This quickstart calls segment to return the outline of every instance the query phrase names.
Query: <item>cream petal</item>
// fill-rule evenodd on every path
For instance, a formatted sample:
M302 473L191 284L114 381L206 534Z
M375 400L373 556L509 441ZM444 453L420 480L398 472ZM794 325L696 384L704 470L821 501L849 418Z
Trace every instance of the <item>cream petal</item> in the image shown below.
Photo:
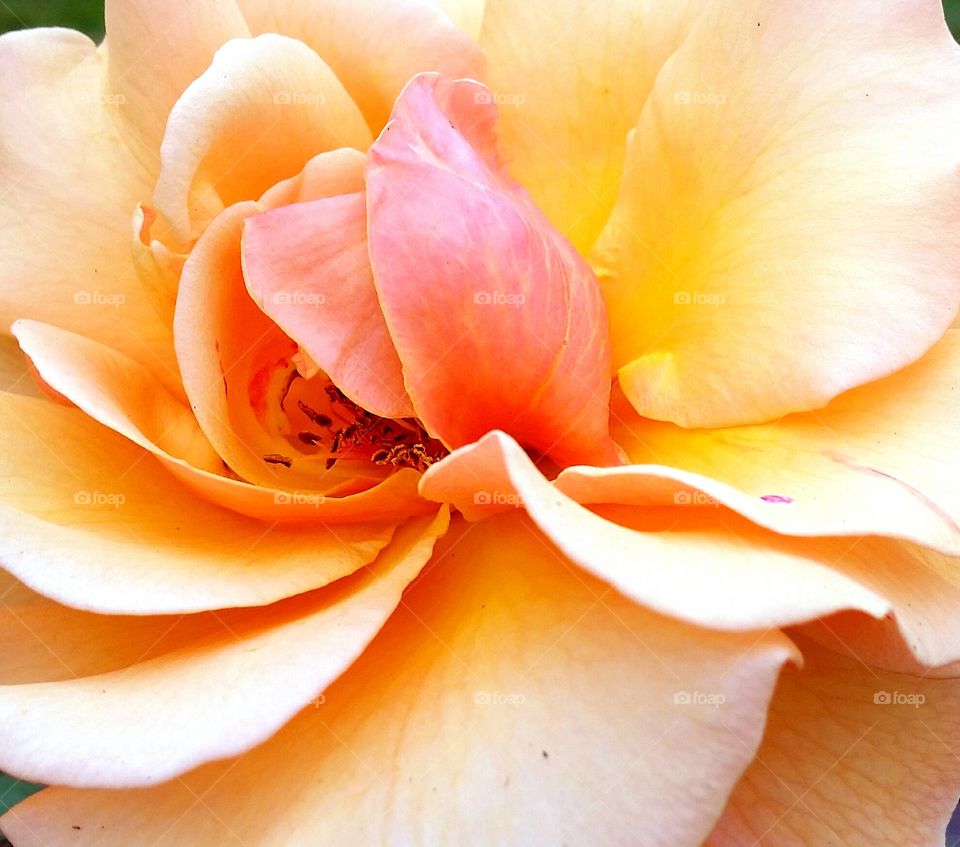
M180 388L169 327L160 321L135 272L130 252L130 219L138 202L150 194L150 178L124 146L116 128L127 101L104 85L104 56L85 36L68 30L46 29L7 33L0 40L0 175L3 195L0 210L0 327L4 334L17 318L33 318L88 335L139 360L175 392Z

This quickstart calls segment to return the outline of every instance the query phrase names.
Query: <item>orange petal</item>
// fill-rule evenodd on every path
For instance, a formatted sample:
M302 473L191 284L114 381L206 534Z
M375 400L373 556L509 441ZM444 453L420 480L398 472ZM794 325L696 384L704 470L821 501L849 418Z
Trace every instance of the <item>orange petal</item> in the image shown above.
M918 363L893 376L842 395L820 412L789 416L769 425L708 430L689 430L639 419L625 402L614 403L613 433L635 466L621 471L571 471L561 477L561 487L582 502L630 502L645 498L650 475L682 478L748 517L779 532L800 535L879 535L900 537L956 555L960 553L960 496L956 484L956 445L960 427L960 394L955 377L960 366L960 332L953 330Z
M418 473L401 470L368 490L342 497L325 496L313 491L290 491L252 485L225 476L223 462L199 428L193 413L161 387L145 369L118 353L78 336L39 323L19 321L14 328L23 348L30 355L48 393L80 407L87 414L154 454L173 474L196 493L213 502L249 516L273 522L300 521L337 523L348 521L392 521L431 510L416 494Z
M220 633L121 670L57 682L0 686L0 730L5 740L0 756L0 768L32 781L113 788L151 784L169 779L204 762L234 756L265 740L355 661L398 604L403 591L429 559L435 540L445 532L449 518L444 509L434 519L424 518L405 526L367 571L320 592L299 597L270 608L224 618Z
M101 426L80 411L33 398L0 393L0 477L6 481L0 490L0 564L36 591L71 606L114 614L167 614L268 603L327 584L370 562L389 540L393 527L360 522L329 529L323 526L269 526L212 505L196 497L152 460L149 453Z
M709 2L681 47L665 66L632 134L618 201L593 257L609 307L614 361L624 390L640 415L692 427L757 423L820 407L845 390L892 373L917 360L940 338L960 306L960 178L955 151L941 139L960 135L960 50L946 27L939 0L890 1L865 14L863 4L816 0L786 0L772 9L766 0L729 3Z
M171 111L161 149L161 170L154 194L154 205L170 224L174 238L185 243L199 236L208 222L224 207L243 200L254 200L277 182L296 175L315 154L341 147L366 148L372 139L362 117L329 67L302 42L277 35L264 35L257 38L232 40L218 51L209 69L190 85Z
M147 843L162 837L177 844L494 844L498 845L627 844L642 830L657 845L696 845L704 840L762 735L765 712L778 671L794 652L780 633L721 634L691 627L648 613L586 576L573 574L532 527L512 516L459 531L440 545L430 566L359 661L325 692L324 702L305 710L271 740L240 759L203 768L176 781L142 791L49 790L19 806L2 820L3 828L23 845L119 847L133 833ZM270 774L270 791L264 792L263 774Z
M362 111L371 129L376 133L383 126L400 91L415 74L424 71L437 71L453 78L460 77L483 78L484 58L478 46L462 32L429 0L405 0L401 4L388 0L369 0L361 4L346 0L327 0L321 4L308 0L237 0L253 33L279 33L297 38L312 47L331 67Z
M841 844L845 847L874 847L879 844L941 846L960 786L960 761L953 748L960 729L960 681L927 680L875 671L803 641L804 670L788 669L782 678L770 708L769 725L755 761L738 784L724 814L704 847L808 847L812 845Z
M496 109L483 86L468 81L450 82L434 74L414 78L397 102L391 121L370 150L368 170L369 240L375 280L386 321L404 369L407 390L421 420L431 433L453 448L468 443L498 427L561 464L580 462L611 464L620 459L608 433L609 366L605 314L593 274L567 242L551 228L520 187L501 172L496 157Z
M583 508L551 485L512 439L496 431L475 444L458 450L429 469L421 481L421 493L427 498L456 505L469 518L477 518L497 509L523 507L542 531L573 562L647 607L703 627L736 630L795 624L843 609L855 609L877 618L889 611L889 602L830 567L833 560L806 553L803 545L764 532L708 502L700 508L678 505L666 508L622 509L600 515Z
M0 40L0 125L11 128L0 137L0 182L5 193L0 208L0 329L4 334L17 318L32 318L86 334L139 360L175 392L180 390L170 331L158 318L132 267L130 252L130 218L138 202L151 193L149 177L123 145L117 127L126 102L104 85L104 56L84 35L59 28L7 33Z
M489 58L488 84L501 108L501 143L512 175L527 189L553 225L581 251L589 250L610 214L623 170L627 133L633 127L664 63L683 41L704 4L703 0L605 0L601 3L578 0L486 0L481 42Z

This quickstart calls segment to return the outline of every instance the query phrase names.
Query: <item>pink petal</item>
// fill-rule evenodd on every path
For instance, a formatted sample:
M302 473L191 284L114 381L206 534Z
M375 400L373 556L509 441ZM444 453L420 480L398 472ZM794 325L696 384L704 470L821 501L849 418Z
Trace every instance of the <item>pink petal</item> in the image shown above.
M451 447L463 446L495 428L506 430L526 447L548 454L559 463L615 464L618 455L608 433L609 355L606 314L594 275L572 247L549 224L520 186L503 173L496 158L496 108L483 86L469 81L451 82L431 74L416 77L399 96L391 121L369 151L368 200L370 251L380 301L403 367L408 392L423 424Z

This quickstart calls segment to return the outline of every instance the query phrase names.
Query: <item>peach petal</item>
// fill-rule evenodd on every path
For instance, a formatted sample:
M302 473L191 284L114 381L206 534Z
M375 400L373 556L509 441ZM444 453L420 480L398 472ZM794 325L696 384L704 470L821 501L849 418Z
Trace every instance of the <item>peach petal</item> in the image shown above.
M960 760L952 749L960 729L960 681L927 680L872 671L861 664L801 641L805 662L803 670L786 669L771 705L769 724L757 757L737 786L723 815L704 847L805 847L835 843L850 847L872 847L879 844L904 844L940 847L960 788Z
M346 670L359 656L399 603L403 590L430 557L435 540L446 531L448 516L443 508L435 518L423 518L402 528L369 569L328 588L223 624L221 633L120 670L56 682L0 686L0 729L5 740L0 756L0 768L34 781L88 787L129 787L160 783L207 761L238 755L266 739Z
M394 527L380 523L356 523L330 528L320 525L272 527L199 500L150 458L150 453L95 422L83 412L33 398L0 393L0 477L5 481L0 493L0 564L31 588L66 605L111 614L170 614L268 603L328 584L370 562L390 539Z
M496 431L475 444L462 448L428 470L421 482L421 493L428 499L452 503L474 520L502 508L523 508L547 537L573 562L644 606L696 625L728 630L774 627L803 622L838 610L855 609L877 618L889 612L889 602L805 551L802 546L763 532L730 513L709 507L672 506L665 509L623 509L597 515L576 503L548 482L513 440Z
M368 0L361 4L348 0L326 0L321 4L308 0L237 0L253 33L279 33L297 38L312 47L330 66L363 113L371 129L377 133L386 121L395 100L409 80L418 72L437 71L451 77L483 78L485 62L481 49L462 32L429 0L405 0L401 4L388 0Z
M552 554L536 530L514 515L471 528L460 527L439 545L430 566L406 594L403 603L357 663L325 692L324 702L304 710L272 739L234 761L210 765L172 782L140 791L49 790L16 807L1 823L21 846L119 847L132 837L189 845L246 843L266 847L380 843L544 845L633 843L639 830L655 845L697 845L707 836L731 789L760 742L767 704L780 668L796 654L779 632L724 634L691 627L648 613L585 575L575 575Z
M694 428L763 423L790 413L818 409L846 390L899 371L926 353L950 325L960 305L960 183L955 151L940 140L960 136L960 50L947 28L939 0L889 0L870 6L826 0L786 0L773 7L765 0L731 3L715 0L705 6L681 47L664 67L632 133L618 200L592 257L609 307L614 364L624 391L640 415Z
M362 117L329 67L304 43L272 33L252 39L235 39L219 49L209 69L188 87L171 111L161 149L161 170L154 194L154 205L170 226L172 239L185 244L195 239L214 216L226 206L257 198L277 182L296 175L315 154L341 147L366 148L372 139Z

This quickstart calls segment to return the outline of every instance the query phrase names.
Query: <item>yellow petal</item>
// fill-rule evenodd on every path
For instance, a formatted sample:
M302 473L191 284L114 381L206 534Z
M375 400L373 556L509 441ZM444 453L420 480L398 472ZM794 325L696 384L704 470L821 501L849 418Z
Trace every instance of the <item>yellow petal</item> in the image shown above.
M130 220L137 203L151 193L149 177L125 148L118 134L119 113L127 104L104 86L104 58L84 35L66 30L45 29L9 33L0 38L0 125L6 128L0 139L0 182L3 186L0 222L0 329L4 334L16 318L33 318L88 335L138 359L175 392L179 385L170 329L159 320L135 273L130 254Z
M960 727L960 680L927 680L872 671L859 663L801 641L805 662L804 670L786 670L771 705L768 729L755 761L735 789L728 807L705 847L807 847L834 844L846 847L875 847L880 844L940 847L960 788L960 760L954 751Z
M485 5L485 0L434 0L435 4L439 6L456 25L473 40L479 40Z
M787 625L845 609L856 609L878 618L890 609L886 601L830 567L831 562L806 553L803 546L761 531L713 502L698 508L675 504L667 508L623 509L599 515L582 507L548 483L513 439L496 431L470 446L462 448L428 470L421 482L421 492L427 498L456 505L470 519L497 509L522 507L551 541L572 561L646 607L701 626L734 630Z
M478 46L461 31L429 0L368 0L360 4L349 0L325 0L321 4L310 0L238 0L238 4L254 34L274 32L297 38L312 47L323 60L328 63L362 111L371 129L377 134L385 124L395 99L409 80L419 72L438 71L451 78L483 78L484 59Z
M615 0L599 3L582 0L486 0L481 42L489 57L489 85L500 106L501 145L513 176L524 185L554 225L583 253L592 245L611 212L624 165L626 140L663 64L682 42L703 3L699 0Z
M0 564L36 591L71 606L109 613L164 614L268 603L327 584L370 562L389 540L393 527L361 522L329 529L323 526L276 526L245 518L198 499L154 461L149 453L94 422L81 412L42 400L0 393L0 555Z
M804 0L725 2L709 2L685 42L662 71L633 132L616 207L593 256L609 306L614 363L622 386L639 414L692 427L756 423L820 407L845 390L892 373L919 358L948 328L960 304L960 182L954 149L941 139L960 136L960 51L945 25L940 0L886 1L865 13L862 4Z
M298 173L315 154L345 146L365 150L373 140L360 112L329 67L311 49L298 40L269 33L253 39L237 39L226 44L217 53L209 69L189 86L171 111L161 149L161 170L154 194L154 204L172 228L173 236L184 243L196 238L213 217L226 206L244 200L254 200L275 184Z
M120 112L124 125L124 138L136 156L154 176L159 171L159 152L165 126L172 107L190 83L207 69L217 49L232 38L249 37L250 33L234 0L207 0L200 4L189 5L175 2L154 2L150 0L105 0L105 23L109 46L107 84L111 92L124 98L123 108Z
M151 784L171 778L204 762L236 755L265 740L353 663L396 607L403 591L430 557L434 542L446 529L449 517L443 508L435 518L421 518L402 528L373 566L335 586L270 607L223 618L220 632L121 670L57 682L0 686L0 729L5 740L0 757L2 770L38 782L115 788Z
M953 330L918 363L893 376L842 395L821 411L789 416L773 424L721 429L690 430L640 419L622 402L614 407L612 432L635 466L623 472L574 471L564 475L562 488L582 502L630 502L646 496L650 476L697 474L684 477L700 489L761 524L780 532L799 535L884 535L909 539L954 555L960 554L960 493L956 485L956 447L960 426L960 393L957 374L960 367L960 331ZM611 490L603 491L602 479L607 479Z
M589 577L572 573L530 526L512 515L473 528L463 527L440 544L432 562L360 660L326 692L324 702L305 710L269 742L235 761L208 766L173 782L143 791L112 792L51 789L3 818L4 829L21 846L74 844L104 847L160 839L183 845L257 845L261 847L312 847L319 844L489 844L494 845L627 844L642 830L657 845L700 845L761 737L765 711L778 671L793 652L780 633L722 634L694 628L647 613Z

